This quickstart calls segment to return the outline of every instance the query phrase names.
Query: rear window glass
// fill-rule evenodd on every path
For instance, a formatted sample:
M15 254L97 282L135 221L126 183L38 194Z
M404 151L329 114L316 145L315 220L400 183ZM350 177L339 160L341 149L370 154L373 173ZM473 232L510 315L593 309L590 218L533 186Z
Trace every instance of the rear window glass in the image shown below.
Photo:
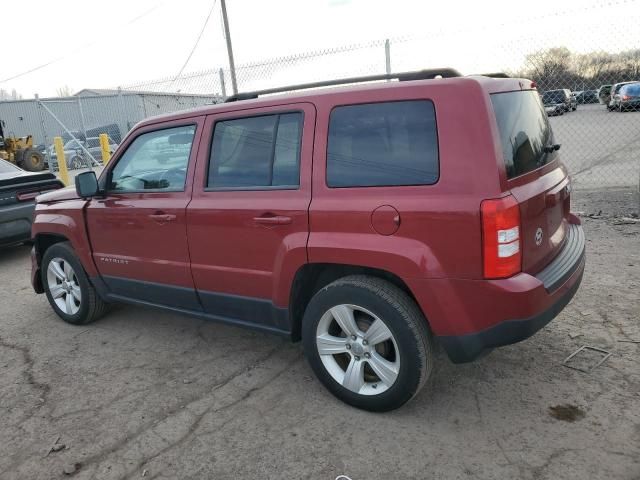
M637 84L632 84L624 86L619 93L627 95L640 96L640 83L635 83Z
M429 185L437 182L439 174L437 137L435 114L433 103L425 100L364 104L336 107L332 112L330 117L327 153L327 184L331 187L352 187L418 185Z
M623 83L621 84L617 84L615 85L614 94L618 94L623 87L624 86L629 84L627 84Z
M561 90L557 90L553 91L549 91L543 93L543 101L545 104L554 103L560 103L564 102L566 98L565 93Z
M513 178L541 167L553 159L553 154L544 152L544 147L554 143L553 134L546 114L536 91L519 91L493 94L491 98L498 126L504 159L508 178Z

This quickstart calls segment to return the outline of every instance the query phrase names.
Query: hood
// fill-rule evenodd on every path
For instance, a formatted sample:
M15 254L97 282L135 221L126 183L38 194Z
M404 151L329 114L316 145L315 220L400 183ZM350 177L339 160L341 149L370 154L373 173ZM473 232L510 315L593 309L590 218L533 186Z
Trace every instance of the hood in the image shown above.
M43 194L36 197L36 203L48 203L62 201L67 200L80 199L76 192L75 186L71 186Z

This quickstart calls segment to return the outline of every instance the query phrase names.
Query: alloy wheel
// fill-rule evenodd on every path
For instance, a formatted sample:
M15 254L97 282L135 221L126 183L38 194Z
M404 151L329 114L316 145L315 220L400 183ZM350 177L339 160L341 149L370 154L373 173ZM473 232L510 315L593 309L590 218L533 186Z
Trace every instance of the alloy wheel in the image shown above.
M378 395L389 389L396 382L400 369L400 355L396 341L391 331L382 319L359 305L341 304L330 308L321 318L316 329L316 347L324 367L334 380L350 391L362 395Z
M47 279L48 287L51 297L61 311L69 315L75 315L80 309L82 297L81 290L77 277L70 263L61 258L57 257L51 260L47 268Z

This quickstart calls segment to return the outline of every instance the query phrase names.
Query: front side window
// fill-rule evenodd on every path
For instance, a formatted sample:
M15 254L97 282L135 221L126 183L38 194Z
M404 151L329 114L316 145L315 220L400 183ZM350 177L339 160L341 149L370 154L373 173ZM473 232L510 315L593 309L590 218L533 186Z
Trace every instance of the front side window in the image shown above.
M109 191L120 192L155 191L183 191L185 186L186 174L192 145L196 129L196 125L189 125L155 131L142 134L135 139L120 158L110 175Z
M302 112L267 115L220 121L216 123L212 143L207 184L207 188L268 188L272 187L291 188L299 186L300 168L300 149L303 120Z
M418 100L353 105L337 107L333 110L330 117L327 153L327 184L331 187L354 187L420 185L429 185L437 182L439 175L437 133L434 107L432 101Z

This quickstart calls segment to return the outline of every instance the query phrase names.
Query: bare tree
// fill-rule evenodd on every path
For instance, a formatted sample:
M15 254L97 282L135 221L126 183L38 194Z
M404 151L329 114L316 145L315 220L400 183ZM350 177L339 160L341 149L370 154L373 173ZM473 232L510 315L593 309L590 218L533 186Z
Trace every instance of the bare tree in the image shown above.
M640 49L635 49L622 52L616 54L602 51L598 51L580 54L574 54L565 47L557 47L549 49L537 51L526 56L524 68L520 75L531 78L537 82L543 90L560 88L587 89L595 89L604 84L610 84L627 80L640 80Z
M58 88L57 88L56 92L59 97L67 97L72 96L72 90L70 86L66 85L63 86Z

